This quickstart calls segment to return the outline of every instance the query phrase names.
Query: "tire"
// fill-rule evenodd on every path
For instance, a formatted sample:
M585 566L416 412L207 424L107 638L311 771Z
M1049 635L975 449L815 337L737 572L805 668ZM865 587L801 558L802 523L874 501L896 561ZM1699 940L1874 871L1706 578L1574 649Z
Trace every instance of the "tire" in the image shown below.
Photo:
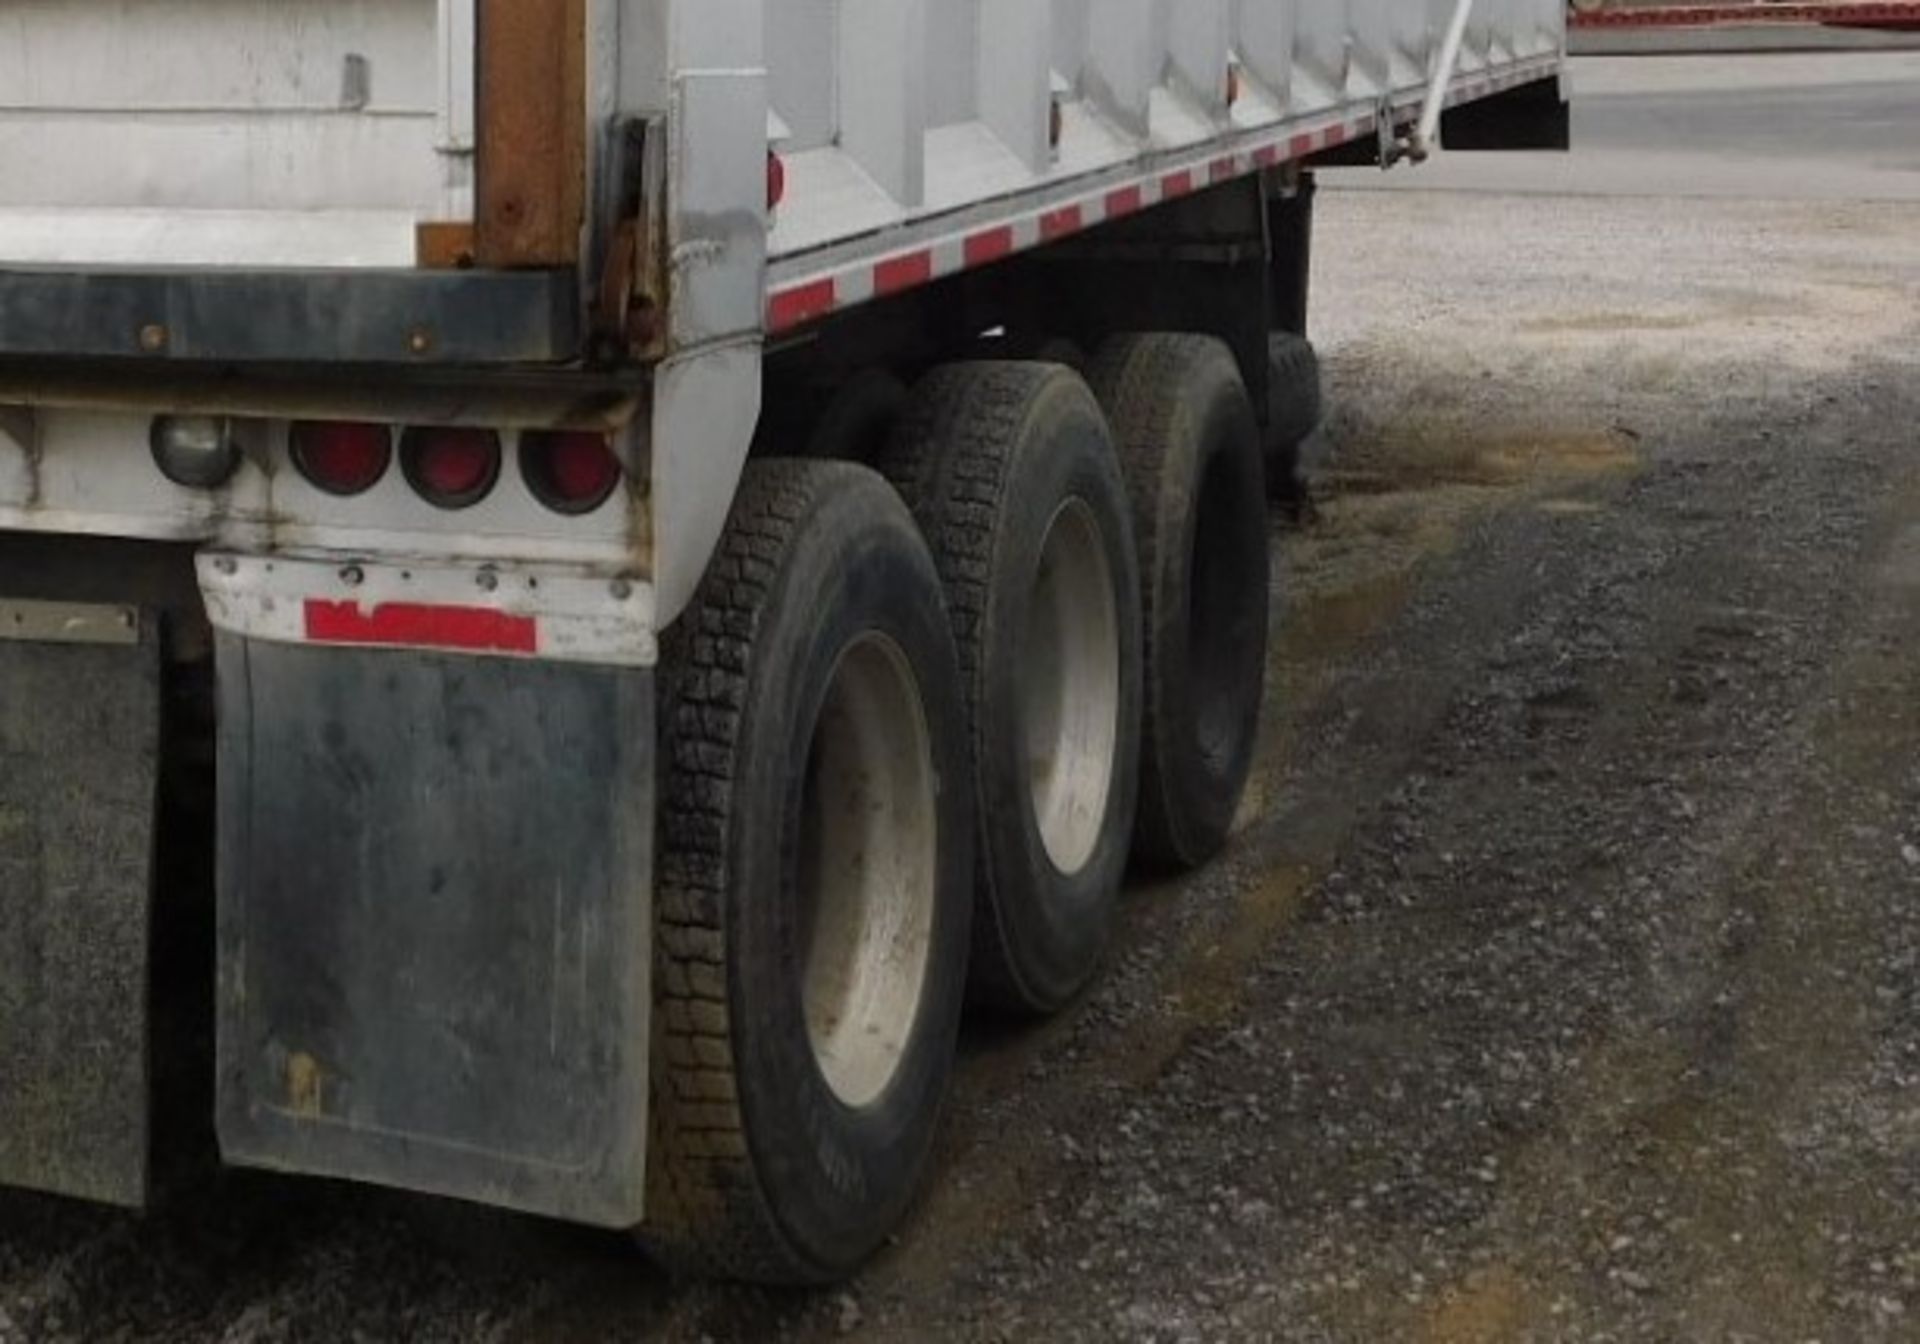
M1091 384L1108 412L1132 497L1145 612L1145 707L1136 847L1141 859L1160 868L1195 868L1223 848L1250 771L1263 691L1270 577L1261 445L1255 418L1234 359L1222 342L1203 336L1151 334L1115 338L1096 358Z
M1129 852L1135 810L1142 684L1138 570L1129 499L1102 410L1081 377L1063 365L981 361L940 368L921 381L882 466L915 513L943 579L960 656L975 767L978 864L972 987L976 1004L1031 1016L1057 1011L1095 975L1111 934Z
M927 1161L950 1072L964 992L972 892L972 795L956 655L933 561L898 496L872 470L840 462L751 463L726 533L691 608L667 635L663 656L654 1047L648 1217L640 1239L669 1269L770 1283L813 1284L842 1278L869 1256L904 1217Z
M1292 499L1301 493L1302 445L1319 428L1325 413L1320 364L1314 347L1303 336L1277 331L1269 336L1269 405L1265 437L1267 482L1274 494Z

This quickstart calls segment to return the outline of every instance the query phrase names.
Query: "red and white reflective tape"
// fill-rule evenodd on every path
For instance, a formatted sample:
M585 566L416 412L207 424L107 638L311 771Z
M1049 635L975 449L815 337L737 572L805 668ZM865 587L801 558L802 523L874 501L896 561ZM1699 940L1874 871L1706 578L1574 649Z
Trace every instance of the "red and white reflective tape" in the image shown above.
M373 562L341 557L247 555L208 553L198 558L199 581L210 619L218 630L273 643L409 650L649 668L658 661L653 590L644 583L565 567Z
M767 332L777 336L833 314L996 262L1225 181L1300 160L1376 133L1377 115L1348 111L1333 118L1280 127L1241 140L1224 153L1217 147L1158 165L1153 171L1129 177L1097 179L1098 186L1075 184L1016 206L1013 213L956 225L950 218L922 221L898 230L903 242L875 257L869 252L840 264L810 265L814 258L802 257L774 264L766 312ZM1462 79L1448 96L1449 107L1554 75L1561 65L1556 55ZM1417 99L1396 105L1396 114L1417 109Z

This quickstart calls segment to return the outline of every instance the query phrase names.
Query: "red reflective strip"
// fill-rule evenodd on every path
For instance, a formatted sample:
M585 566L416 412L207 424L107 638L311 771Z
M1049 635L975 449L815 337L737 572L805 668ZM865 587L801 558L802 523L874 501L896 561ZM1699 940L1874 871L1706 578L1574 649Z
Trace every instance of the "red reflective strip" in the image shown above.
M1209 166L1209 174L1211 182L1217 183L1230 179L1235 176L1235 165L1233 159L1228 158L1214 160Z
M770 329L777 332L797 326L832 312L838 303L835 282L830 278L807 283L788 290L777 292L771 297L768 307L768 324Z
M309 600L305 607L306 637L315 642L368 646L400 646L475 652L493 652L531 655L538 652L538 627L536 619L487 609L395 603L364 610L358 603Z
M1117 189L1108 193L1105 200L1105 209L1107 218L1114 219L1139 211L1143 204L1142 190L1137 186Z
M1161 182L1162 199L1172 199L1191 193L1194 188L1192 173L1187 170L1166 175Z
M1044 213L1040 219L1040 234L1042 241L1050 241L1080 231L1083 226L1082 212L1078 206L1069 206Z
M1281 153L1279 147L1275 145L1267 145L1259 148L1255 151L1253 156L1256 166L1263 168L1270 168L1279 164L1281 160Z
M933 272L932 252L917 252L879 262L874 266L874 284L876 296L885 296L923 285L931 281Z
M1002 226L968 236L964 243L964 262L968 268L989 264L1011 255L1014 249L1014 232L1010 226Z
M1290 138L1288 149L1288 157L1292 159L1305 158L1315 150L1315 137L1311 134L1296 134Z

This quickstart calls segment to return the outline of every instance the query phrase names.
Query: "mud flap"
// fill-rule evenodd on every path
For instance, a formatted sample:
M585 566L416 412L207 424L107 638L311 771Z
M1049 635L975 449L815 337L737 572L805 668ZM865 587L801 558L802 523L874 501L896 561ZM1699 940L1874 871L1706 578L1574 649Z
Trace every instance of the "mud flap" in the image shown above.
M220 635L219 1130L225 1159L238 1164L396 1186L609 1227L633 1227L642 1218L647 1080L653 726L650 672L403 651L312 648Z
M0 1183L131 1207L146 1202L149 1166L149 931L161 717L161 667L157 623L129 608L0 601Z

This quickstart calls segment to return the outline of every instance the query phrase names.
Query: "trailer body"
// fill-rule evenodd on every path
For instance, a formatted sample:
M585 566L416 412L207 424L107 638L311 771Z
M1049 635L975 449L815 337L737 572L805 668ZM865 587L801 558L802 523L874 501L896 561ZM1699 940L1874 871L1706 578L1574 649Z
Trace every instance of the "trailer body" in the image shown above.
M184 826L217 855L214 1109L228 1162L397 1185L618 1228L647 1220L649 1071L679 1041L652 976L700 916L660 911L659 794L663 655L710 575L751 458L875 370L903 378L1070 309L1076 339L1153 324L1221 336L1263 405L1267 330L1302 326L1312 165L1394 157L1432 95L1461 139L1482 148L1564 141L1564 12L1559 0L1473 0L1456 62L1441 66L1455 0L13 0L0 22L0 870L0 1181L133 1204L145 1197L153 1045L169 1007L150 991L148 921L194 920L155 872ZM168 753L204 740L182 769L218 801L182 822Z

